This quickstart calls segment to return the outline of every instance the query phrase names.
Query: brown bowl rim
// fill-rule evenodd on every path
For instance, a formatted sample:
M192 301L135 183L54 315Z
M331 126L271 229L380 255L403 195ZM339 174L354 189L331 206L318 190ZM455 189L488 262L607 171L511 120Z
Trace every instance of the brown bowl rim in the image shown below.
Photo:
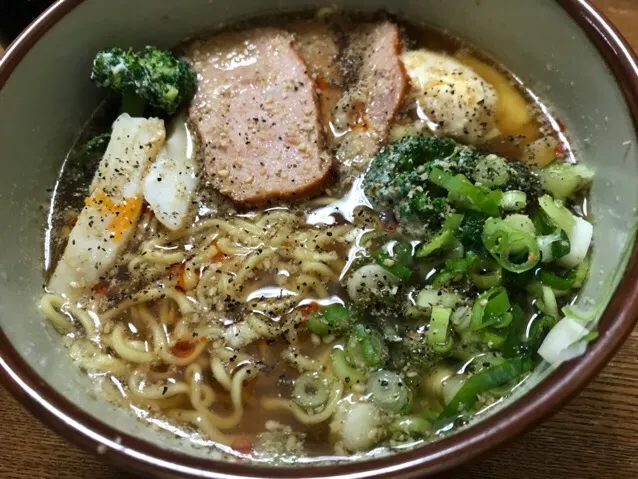
M485 454L539 423L563 405L589 382L611 358L632 330L638 318L634 311L638 310L638 244L634 244L625 273L600 321L598 340L590 346L584 355L559 367L523 397L484 420L456 434L411 450L372 460L345 464L296 468L278 468L205 459L166 449L144 440L124 434L86 413L56 391L28 365L11 344L0 327L0 381L32 414L66 439L87 450L95 453L118 466L161 477L242 478L326 478L413 477L434 474L453 468ZM635 126L638 131L638 65L635 53L622 36L603 14L586 0L555 0L584 30L608 64L623 92ZM83 0L59 0L34 21L7 49L0 61L0 90L29 49L51 28Z

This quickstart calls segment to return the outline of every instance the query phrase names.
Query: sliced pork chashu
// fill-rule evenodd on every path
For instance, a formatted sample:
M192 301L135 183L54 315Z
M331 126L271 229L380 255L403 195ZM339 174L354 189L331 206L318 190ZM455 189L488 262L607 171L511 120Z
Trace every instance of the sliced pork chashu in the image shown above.
M357 24L349 35L349 42L344 54L345 70L354 70L354 78L350 78L350 86L340 99L333 112L332 121L336 131L342 135L336 137L337 159L342 163L353 166L357 170L364 169L369 159L376 154L386 141L396 114L401 107L409 85L407 76L400 59L402 47L399 29L395 24L389 22Z
M259 28L236 33L225 33L192 44L187 51L199 79L198 91L191 105L190 116L202 143L206 171L214 187L240 204L249 205L263 205L281 200L301 198L316 192L326 185L330 178L333 160L326 151L314 81L310 76L304 63L293 46L294 35L283 30L268 28Z

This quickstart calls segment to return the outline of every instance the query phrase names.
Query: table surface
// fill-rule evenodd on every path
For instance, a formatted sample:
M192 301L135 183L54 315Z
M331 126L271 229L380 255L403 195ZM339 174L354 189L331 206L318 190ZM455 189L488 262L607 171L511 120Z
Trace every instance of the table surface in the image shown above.
M561 479L610 478L638 478L638 459L635 455L638 445L638 331L636 329L613 360L583 392L561 411L542 425L486 459L454 473L453 477L461 479L508 479L516 475L517 479L538 478L547 475ZM132 475L118 470L101 462L93 456L78 449L53 433L28 414L4 389L0 386L0 477L4 479L43 479L48 478L133 479ZM638 0L594 0L620 29L635 49L638 47Z

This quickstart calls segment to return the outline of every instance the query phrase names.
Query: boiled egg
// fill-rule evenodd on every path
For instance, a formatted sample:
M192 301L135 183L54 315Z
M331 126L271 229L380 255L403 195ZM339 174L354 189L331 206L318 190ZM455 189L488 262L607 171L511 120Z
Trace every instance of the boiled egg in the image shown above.
M434 134L454 137L462 141L473 143L485 141L499 134L493 117L498 98L494 88L472 69L450 56L425 50L413 50L402 54L401 58L411 82L410 98L416 103L417 115Z

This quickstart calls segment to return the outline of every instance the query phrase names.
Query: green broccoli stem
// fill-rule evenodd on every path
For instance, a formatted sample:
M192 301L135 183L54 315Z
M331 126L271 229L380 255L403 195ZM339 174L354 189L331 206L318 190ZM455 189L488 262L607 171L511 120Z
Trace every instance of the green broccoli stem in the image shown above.
M121 109L121 113L127 113L133 117L142 117L147 105L147 101L141 97L133 93L125 92L122 94Z

